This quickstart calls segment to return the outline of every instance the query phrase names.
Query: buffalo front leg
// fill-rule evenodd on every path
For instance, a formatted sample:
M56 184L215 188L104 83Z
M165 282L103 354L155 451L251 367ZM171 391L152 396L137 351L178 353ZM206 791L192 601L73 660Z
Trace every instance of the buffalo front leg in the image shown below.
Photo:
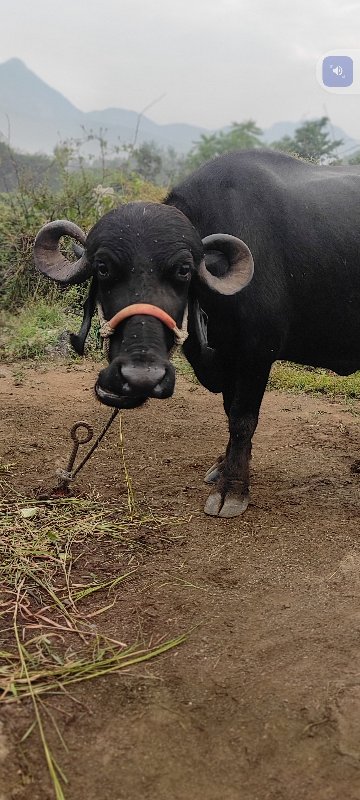
M216 476L217 482L205 505L205 513L212 516L229 517L235 517L241 515L247 508L249 501L249 471L253 436L257 426L259 413L270 370L270 365L261 371L249 372L243 378L238 380L235 386L224 391L224 407L228 417L230 436L225 457L221 462Z

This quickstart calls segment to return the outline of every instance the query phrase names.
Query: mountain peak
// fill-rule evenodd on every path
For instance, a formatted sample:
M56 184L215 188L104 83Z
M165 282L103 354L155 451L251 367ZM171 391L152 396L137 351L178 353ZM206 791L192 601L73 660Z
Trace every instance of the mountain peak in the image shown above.
M14 57L0 64L0 111L11 119L20 115L29 114L40 119L49 118L56 118L73 115L78 113L77 109L59 92L48 85L39 77L19 58Z
M78 139L83 137L84 130L97 132L105 128L107 140L111 146L133 142L139 118L138 112L115 108L89 112L81 112L58 91L47 84L39 77L19 58L14 57L0 64L0 132L9 130L10 143L13 147L32 152L51 152L58 142L65 139ZM186 152L204 130L196 126L172 125L158 125L142 114L138 138L138 142L154 141L163 147L172 146L179 152Z
M12 69L13 67L20 68L26 70L28 69L26 65L20 58L16 57L13 57L2 63L1 65L0 63L0 67L9 67L9 65Z

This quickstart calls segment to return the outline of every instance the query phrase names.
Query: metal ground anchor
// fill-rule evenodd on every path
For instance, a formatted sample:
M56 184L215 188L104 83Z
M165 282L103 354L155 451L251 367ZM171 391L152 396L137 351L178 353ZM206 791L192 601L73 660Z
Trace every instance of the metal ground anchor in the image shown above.
M93 429L86 421L78 421L71 427L70 432L71 439L73 440L73 445L66 469L60 468L56 470L56 474L59 479L59 488L65 489L73 479L73 468L77 453L80 445L88 443L93 437ZM85 428L86 434L81 436L80 430Z
M104 436L119 412L119 409L115 408L112 413L109 419L91 447L75 469L73 468L78 450L80 445L90 442L94 434L92 426L82 420L75 423L70 430L70 435L73 442L73 446L66 469L60 468L56 470L56 476L60 479L56 490L69 491L69 484L80 471L92 455ZM79 435L78 431L85 428L86 432L85 435Z

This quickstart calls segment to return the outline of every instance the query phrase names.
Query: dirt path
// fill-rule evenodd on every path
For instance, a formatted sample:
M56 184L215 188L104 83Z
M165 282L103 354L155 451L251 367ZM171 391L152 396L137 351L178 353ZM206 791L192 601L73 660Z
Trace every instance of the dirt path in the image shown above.
M266 396L253 450L252 503L243 519L219 521L203 516L202 509L207 492L201 478L227 440L220 399L179 378L175 397L122 415L127 461L137 495L157 514L184 517L180 525L165 532L142 534L142 549L135 550L139 571L115 612L108 612L107 624L115 638L126 640L167 638L196 626L185 645L134 671L81 685L73 692L78 703L53 700L52 709L70 752L61 754L61 763L68 777L67 800L313 800L360 800L360 476L349 470L353 461L360 458L359 416L343 403L271 392ZM30 492L44 477L64 451L64 427L83 416L99 428L109 415L91 396L96 368L26 370L21 385L16 386L11 367L2 369L2 454L6 462L13 462L17 488ZM0 710L0 800L43 800L52 797L41 750L34 735L20 746L18 742L30 723L30 709L21 704ZM119 462L118 429L114 427L101 451L81 475L80 488L123 500L126 491ZM117 548L106 540L101 552L87 552L89 567L97 575L110 573L115 560L123 568L129 564L131 542Z

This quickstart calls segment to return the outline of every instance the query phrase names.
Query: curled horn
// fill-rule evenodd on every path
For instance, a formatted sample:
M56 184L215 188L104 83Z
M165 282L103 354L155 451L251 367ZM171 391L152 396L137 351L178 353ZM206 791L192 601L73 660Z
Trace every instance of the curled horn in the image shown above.
M199 270L199 276L202 282L215 291L220 294L227 295L232 295L244 288L252 279L254 271L254 264L252 255L249 249L245 243L237 237L226 234L214 234L206 237L202 240L205 252L205 256L200 265ZM229 268L223 276L219 277L211 273L206 266L206 253L210 251L216 255L216 251L224 254L227 259L229 264Z
M34 247L34 260L36 268L43 274L60 284L64 286L81 283L91 276L92 272L92 268L87 259L85 252L74 262L68 260L61 252L59 246L59 242L62 236L68 236L85 246L86 237L85 233L75 224L67 220L57 220L46 224L41 228L36 237Z

